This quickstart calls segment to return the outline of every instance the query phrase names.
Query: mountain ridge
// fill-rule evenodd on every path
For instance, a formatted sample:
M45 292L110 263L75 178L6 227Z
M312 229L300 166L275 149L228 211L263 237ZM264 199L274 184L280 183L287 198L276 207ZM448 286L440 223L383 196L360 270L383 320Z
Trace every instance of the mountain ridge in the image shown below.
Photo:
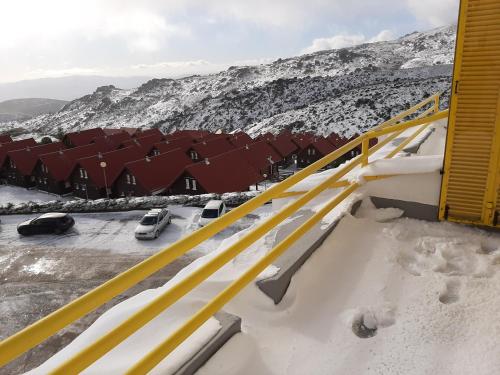
M134 89L119 89L111 85L100 87L92 93L70 102L55 114L45 115L14 125L23 127L28 131L49 133L55 129L74 131L98 126L105 127L131 126L136 127L157 127L167 132L177 129L194 128L230 131L243 130L253 134L266 131L277 132L289 126L324 134L334 131L348 136L377 124L437 91L443 92L443 106L448 99L451 77L456 25L451 25L427 31L409 34L392 41L362 44L352 47L325 51L277 60L269 64L233 67L215 74L190 76L177 79L153 79Z

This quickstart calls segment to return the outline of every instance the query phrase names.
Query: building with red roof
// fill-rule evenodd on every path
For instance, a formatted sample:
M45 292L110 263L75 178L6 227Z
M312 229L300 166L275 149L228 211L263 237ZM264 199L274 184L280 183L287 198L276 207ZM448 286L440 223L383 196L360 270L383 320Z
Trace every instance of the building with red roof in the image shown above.
M191 159L186 156L185 152L181 149L174 149L156 156L143 158L126 164L124 169L116 181L114 188L116 196L135 196L164 195L172 193L171 187L183 172L186 166L192 163Z
M105 135L112 135L117 134L123 132L124 132L124 130L119 128L102 128L104 132Z
M180 176L171 187L172 194L188 194L192 195L208 193L215 193L238 192L247 191L249 187L259 182L263 181L263 177L249 164L239 149L235 149L228 152L207 159L201 162L188 165Z
M95 144L89 144L84 146L76 147L40 155L37 161L33 174L35 177L37 189L60 195L68 193L72 191L72 187L70 177L78 159L98 154L100 152L105 152L112 151L112 149L102 148Z
M293 138L296 139L296 144L300 145L300 149L297 154L297 166L302 168L307 166L329 154L337 148L334 146L322 136L314 137L310 138L306 136L307 137Z
M137 129L133 136L136 138L142 138L152 136L154 135L163 139L166 136L157 128L152 128L148 129Z
M243 132L236 132L238 133L230 134L228 137L229 142L234 146L237 148L243 147L250 144L254 142L254 141L247 133Z
M164 141L164 135L160 133L159 134L155 132L155 133L143 137L139 137L124 141L122 144L122 147L137 146L141 146L144 148L148 149L148 155L153 153L154 144L159 143Z
M12 142L12 139L10 135L5 134L1 134L0 137L0 144L3 143L7 143Z
M208 136L213 134L209 132L204 130L191 130L187 129L185 130L177 130L174 132L168 135L174 138L184 137L187 136L192 138L193 139L200 139Z
M154 144L153 149L151 154L154 156L174 150L180 148L185 154L193 144L193 138L186 136L178 138L168 138L164 141L159 143Z
M195 162L221 154L235 149L235 147L229 142L225 136L221 136L208 140L204 140L197 143L193 143L187 151L187 155Z
M33 174L39 156L46 153L55 152L66 148L62 142L55 142L52 143L34 146L33 147L29 146L22 149L10 151L7 154L5 175L9 184L28 188L36 185L35 181L35 177Z
M116 149L120 148L124 142L132 139L129 133L120 130L119 132L113 134L97 137L93 139L91 143L94 143L102 147L106 147L107 146L111 148Z
M95 138L107 135L102 128L93 128L91 129L83 130L75 132L68 133L64 136L62 140L64 144L68 147L77 147L87 145L91 143Z
M78 159L71 174L70 179L74 195L81 198L92 199L98 199L113 195L113 188L117 178L122 172L128 162L144 158L147 153L145 148L138 146L131 146L124 148Z
M297 145L293 142L291 134L287 133L283 133L276 136L273 135L260 138L266 140L271 147L281 156L280 166L285 167L289 166L294 160L296 156L298 149Z
M6 162L8 152L21 149L28 147L38 146L36 142L33 138L26 139L5 143L0 144L0 176L5 178L5 171L7 167Z
M263 178L277 178L279 175L278 165L282 158L265 140L260 141L249 144L239 149L244 157L255 169Z

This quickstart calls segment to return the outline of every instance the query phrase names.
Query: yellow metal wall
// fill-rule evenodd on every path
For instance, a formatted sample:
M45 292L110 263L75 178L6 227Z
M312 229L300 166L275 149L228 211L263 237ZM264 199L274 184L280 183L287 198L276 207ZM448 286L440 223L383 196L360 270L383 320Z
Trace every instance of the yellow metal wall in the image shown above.
M499 120L500 80L500 0L461 0L451 99L440 206L440 219L484 225L496 225L496 209L500 210L499 172L500 124Z

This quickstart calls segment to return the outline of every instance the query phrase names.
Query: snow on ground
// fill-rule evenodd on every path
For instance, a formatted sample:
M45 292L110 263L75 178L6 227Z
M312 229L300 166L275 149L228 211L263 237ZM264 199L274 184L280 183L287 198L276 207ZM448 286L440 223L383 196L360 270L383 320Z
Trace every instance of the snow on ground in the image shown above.
M356 217L346 217L337 228L294 277L284 300L276 307L252 285L230 303L225 310L243 317L243 333L234 337L201 369L200 374L471 374L500 374L500 323L496 317L500 307L500 235L448 223L432 223L409 219L397 219L399 213L393 213L394 220L388 221L390 216L366 205Z
M34 202L45 202L49 201L60 200L64 201L68 200L67 198L58 196L35 190L30 190L23 188L14 186L0 185L0 205L11 203L19 203L31 201Z

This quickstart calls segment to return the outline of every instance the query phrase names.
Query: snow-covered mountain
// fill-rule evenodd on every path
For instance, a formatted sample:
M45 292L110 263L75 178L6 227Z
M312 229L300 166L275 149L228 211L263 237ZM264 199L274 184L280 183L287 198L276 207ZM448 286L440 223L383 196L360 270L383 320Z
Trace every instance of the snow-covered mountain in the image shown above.
M135 89L124 90L111 86L100 87L94 93L70 102L55 114L43 115L19 124L9 124L8 127L21 126L30 132L54 133L58 130L70 131L99 126L106 127L132 126L137 127L158 127L167 132L177 129L190 128L231 131L242 129L254 134L266 131L277 132L286 127L325 133L333 131L348 135L369 128L437 91L444 91L444 104L446 105L451 76L456 27L452 25L423 32L416 32L392 41L365 44L343 49L322 51L311 54L277 60L272 63L256 66L232 67L225 71L215 74L174 79L153 79Z

